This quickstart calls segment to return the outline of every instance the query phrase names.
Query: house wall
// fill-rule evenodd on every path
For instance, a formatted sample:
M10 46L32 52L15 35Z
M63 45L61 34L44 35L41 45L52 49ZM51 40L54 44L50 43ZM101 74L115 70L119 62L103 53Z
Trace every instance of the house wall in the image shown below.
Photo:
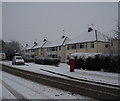
M43 49L41 48L39 48L39 49L38 53L39 51L38 56L43 57Z
M34 55L43 57L47 57L51 55L56 55L59 59L60 57L61 62L66 62L68 56L72 53L78 52L93 53L110 53L110 46L109 48L110 43L108 42L99 42L101 41L98 42L94 41L94 48L91 48L91 42L86 42L87 47L83 48L77 47L79 48L73 49L69 49L68 51L67 46L69 45L57 46L57 50L55 51L48 51L46 47L35 49L34 50L31 54L30 49L27 54L26 52L27 55L28 53L29 57L34 51ZM80 44L81 43L77 43L78 47ZM108 47L105 46L108 45ZM61 49L58 48L61 47ZM117 46L113 46L115 47ZM114 49L116 48L112 48Z
M66 62L66 46L64 45L62 46L61 47L61 62Z
M110 42L95 42L95 49L96 51L94 52L103 53L110 53Z
M64 60L67 60L67 57L72 53L79 52L92 53L110 53L109 44L109 42L98 42L94 41L94 48L91 48L90 46L91 42L87 42L87 47L85 48L69 49L68 51L67 46L66 44L66 59ZM108 47L105 47L105 45L108 45ZM78 42L77 44L79 44Z
M65 56L66 52L65 45L63 46L59 46L55 47L58 49L54 51L50 50L52 51L48 51L48 49L46 48L44 48L44 57L53 57L54 56L56 58L60 58L61 63L62 62L65 62L65 58L66 54ZM51 48L56 48L54 47L48 47ZM62 49L59 49L60 48Z
M43 51L43 57L48 57L48 53L47 48L43 48L42 53Z

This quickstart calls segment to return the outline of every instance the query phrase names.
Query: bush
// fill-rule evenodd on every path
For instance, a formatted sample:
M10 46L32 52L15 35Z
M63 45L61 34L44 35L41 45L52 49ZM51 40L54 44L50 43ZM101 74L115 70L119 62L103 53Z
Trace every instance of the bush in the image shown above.
M34 62L34 59L32 58L24 58L24 61L27 62Z
M35 62L36 64L49 65L54 65L58 67L59 63L60 63L60 59L58 58L49 58L39 57L35 57Z
M75 65L75 69L82 69L80 68L89 70L98 71L103 70L107 72L111 72L120 73L120 56L106 55L108 56L102 55L96 55L93 57L89 57L85 59L80 57L80 58L77 59Z
M82 69L80 68L85 69L85 60L84 59L80 57L81 58L77 59L75 65L76 63L75 68L76 69Z

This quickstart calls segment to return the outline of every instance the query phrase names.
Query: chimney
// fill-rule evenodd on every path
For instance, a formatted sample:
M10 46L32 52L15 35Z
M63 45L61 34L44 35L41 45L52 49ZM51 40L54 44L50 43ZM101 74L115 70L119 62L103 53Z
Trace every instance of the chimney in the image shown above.
M93 28L92 27L88 25L88 32L94 31L93 30ZM93 27L93 24L92 25Z
M43 42L44 42L48 41L44 38Z
M65 37L64 33L65 35L64 30L62 30L63 32L63 34L61 38L63 38L61 39L65 38Z

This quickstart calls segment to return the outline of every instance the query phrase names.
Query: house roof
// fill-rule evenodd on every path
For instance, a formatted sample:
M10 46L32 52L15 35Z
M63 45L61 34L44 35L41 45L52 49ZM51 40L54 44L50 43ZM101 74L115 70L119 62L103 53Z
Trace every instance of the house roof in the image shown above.
M39 42L38 45L35 46L31 49L36 49L41 47L45 42Z
M47 47L53 43L49 41L46 41L41 47L45 48L46 47Z
M59 39L52 42L53 43L47 46L48 47L54 47L64 45L70 41L72 39L67 38L69 37L65 37L63 38L59 38Z
M80 34L76 37L74 38L69 42L66 44L71 44L76 43L83 42L96 41L96 37L95 30L94 30L90 32L86 31ZM108 41L106 36L103 34L101 34L101 33L97 31L97 41L104 41L104 42Z
M33 45L26 47L26 50L28 50L32 48L33 49L39 48L44 47L42 48L49 47L54 47L68 44L72 44L76 43L85 42L96 41L96 37L95 30L93 30L90 32L86 31L80 34L76 37L71 40L71 39L65 36L66 37L60 38L52 42L48 41L48 40L44 42L44 41L37 43L39 44L33 47ZM108 41L108 40L106 36L98 31L97 32L97 41L109 42Z
M26 47L25 50L28 50L32 48L32 46L30 45Z

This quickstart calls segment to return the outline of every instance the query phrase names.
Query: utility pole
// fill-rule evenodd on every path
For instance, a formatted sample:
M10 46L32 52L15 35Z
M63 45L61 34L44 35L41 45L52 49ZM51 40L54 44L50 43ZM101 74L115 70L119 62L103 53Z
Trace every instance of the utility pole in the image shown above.
M97 45L97 54L98 52L98 41L97 30L95 28L95 33Z
M118 46L118 55L120 55L120 11L119 13L120 9L120 0L118 3L118 44L117 42Z

